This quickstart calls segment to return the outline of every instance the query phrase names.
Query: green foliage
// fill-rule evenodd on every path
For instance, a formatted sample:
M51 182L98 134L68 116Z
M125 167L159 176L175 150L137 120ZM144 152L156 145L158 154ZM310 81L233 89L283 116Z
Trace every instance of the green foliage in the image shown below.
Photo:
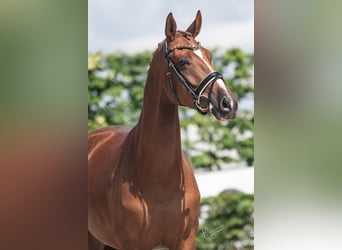
M88 95L88 129L92 130L109 125L121 125L134 126L139 118L142 106L144 89L149 62L152 56L152 52L143 52L136 54L117 53L106 55L97 53L88 57L88 74L89 78ZM253 145L254 115L252 111L238 111L237 119L227 122L219 122L211 115L202 116L193 110L183 107L179 108L183 148L195 168L218 169L228 162L244 162L248 165L253 165L254 161ZM239 49L235 48L223 52L218 50L213 51L213 62L217 70L224 73L226 82L238 98L239 102L254 93L253 80L253 73L254 57L245 53ZM191 136L191 131L196 131L197 136Z
M108 55L96 54L88 57L88 76L89 80L88 93L88 130L93 130L104 126L113 125L121 125L134 126L138 120L142 106L143 92L148 64L151 56L150 52L144 52L133 55L129 55L122 53Z
M201 200L201 219L205 221L200 226L197 235L197 250L250 250L254 249L254 233L253 229L254 225L254 220L253 216L254 210L254 196L252 195L241 193L222 193L216 197L210 197Z

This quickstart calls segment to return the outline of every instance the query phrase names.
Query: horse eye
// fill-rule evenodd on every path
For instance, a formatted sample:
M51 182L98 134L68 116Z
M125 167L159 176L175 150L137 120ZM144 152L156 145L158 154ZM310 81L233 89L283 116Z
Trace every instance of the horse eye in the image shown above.
M179 66L183 67L187 65L185 64L189 64L188 60L185 58L183 58L178 61Z

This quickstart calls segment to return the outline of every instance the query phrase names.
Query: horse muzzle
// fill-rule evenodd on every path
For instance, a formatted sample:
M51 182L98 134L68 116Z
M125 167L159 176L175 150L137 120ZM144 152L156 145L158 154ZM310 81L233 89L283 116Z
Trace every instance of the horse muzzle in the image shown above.
M235 118L237 110L238 105L236 97L234 95L226 85L223 79L219 78L220 79L215 79L207 85L205 91L201 92L196 102L196 108L200 113L204 114L209 112L213 114L217 120L231 120Z
M237 107L237 102L235 97L228 94L213 100L212 99L209 105L209 111L214 115L216 119L221 121L234 119L236 117Z

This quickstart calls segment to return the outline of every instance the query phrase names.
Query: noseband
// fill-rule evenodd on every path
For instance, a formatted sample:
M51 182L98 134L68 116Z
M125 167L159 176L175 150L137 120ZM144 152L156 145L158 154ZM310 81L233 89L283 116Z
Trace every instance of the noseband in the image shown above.
M171 74L170 70L172 69L180 81L193 97L193 101L195 106L199 113L204 114L208 113L208 109L210 109L210 103L211 103L210 99L212 90L215 83L217 79L224 79L221 73L215 71L210 73L200 81L196 88L192 88L190 84L176 68L172 60L169 56L170 53L177 49L184 49L197 50L201 48L193 45L187 45L175 46L174 48L168 49L167 40L164 40L163 49L164 47L164 55L167 61L168 65L168 70L167 74L170 87L174 94L179 104L182 105L178 97L173 83ZM202 94L209 85L210 85L208 96L208 108L203 109L200 105L200 96L207 97Z

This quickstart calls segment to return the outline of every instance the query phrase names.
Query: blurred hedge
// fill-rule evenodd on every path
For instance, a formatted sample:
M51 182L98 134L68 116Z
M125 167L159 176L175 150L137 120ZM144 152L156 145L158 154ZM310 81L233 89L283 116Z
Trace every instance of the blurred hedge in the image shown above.
M222 193L216 197L211 197L202 199L201 204L201 213L200 217L202 222L197 233L197 250L250 250L254 249L254 196L252 195L238 192L236 193Z

